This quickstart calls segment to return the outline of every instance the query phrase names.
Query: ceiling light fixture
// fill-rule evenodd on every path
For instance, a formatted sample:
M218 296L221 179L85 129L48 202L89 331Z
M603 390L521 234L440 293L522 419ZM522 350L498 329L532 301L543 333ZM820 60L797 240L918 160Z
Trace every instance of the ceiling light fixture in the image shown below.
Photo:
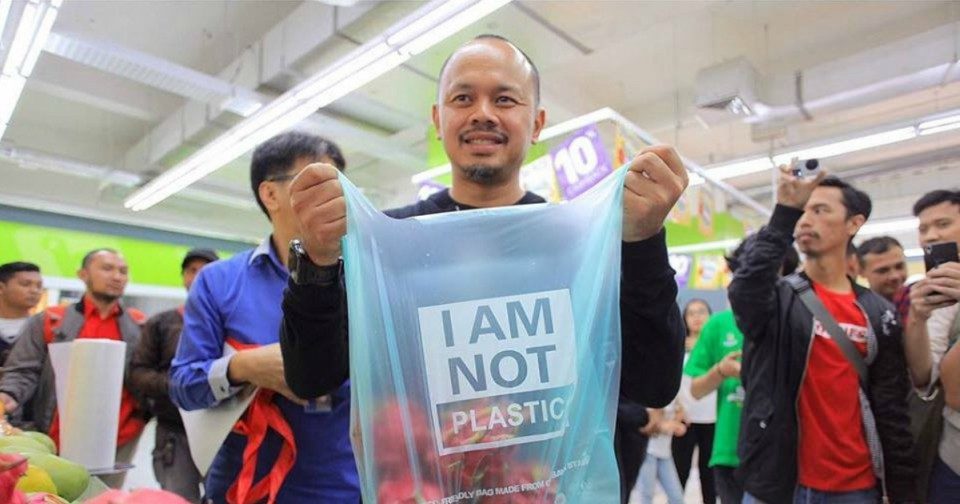
M708 173L720 180L765 171L782 164L787 164L793 159L827 158L860 151L913 139L919 137L960 129L960 115L956 109L945 113L891 126L886 130L868 133L844 140L806 147L775 155L770 158L754 158L719 164L704 167ZM690 185L696 185L692 180Z
M30 0L17 4L23 6L10 43L2 61L2 74L0 74L0 139L5 132L21 95L27 78L31 75L40 53L46 42L57 16L62 0ZM11 13L13 2L9 0L1 0L0 5L0 34L4 31L6 22Z
M671 254L680 254L707 251L716 250L727 250L738 245L741 241L741 239L727 239L723 240L701 243L677 246L668 246L668 252Z
M412 56L423 51L506 4L511 0L434 0L405 18L384 32L258 110L226 132L128 197L124 202L125 207L135 211L147 209L220 168L269 138L293 126L328 104L356 90L403 63Z
M914 217L904 218L892 219L875 222L869 222L863 225L858 233L859 236L863 236L878 235L903 231L917 230L919 225L918 219Z
M921 122L918 126L919 130L924 130L936 128L943 126L956 124L960 124L960 115L949 115L949 116L933 119Z
M924 257L924 250L919 247L916 248L909 248L904 250L905 257L910 258Z

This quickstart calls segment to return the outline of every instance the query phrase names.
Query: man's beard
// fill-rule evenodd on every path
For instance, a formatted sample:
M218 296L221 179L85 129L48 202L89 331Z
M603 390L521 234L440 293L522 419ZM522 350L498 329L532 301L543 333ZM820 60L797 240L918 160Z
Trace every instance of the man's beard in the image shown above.
M494 167L483 165L473 165L462 168L468 179L481 185L494 185L502 181L504 170L499 167Z
M103 292L99 292L91 291L90 293L93 298L103 303L109 304L114 302L121 298L117 296Z

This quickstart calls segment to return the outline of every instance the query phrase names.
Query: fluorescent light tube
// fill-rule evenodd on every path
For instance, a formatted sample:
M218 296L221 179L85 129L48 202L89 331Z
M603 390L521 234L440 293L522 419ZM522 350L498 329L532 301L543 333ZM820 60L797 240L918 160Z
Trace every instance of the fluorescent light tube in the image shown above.
M706 169L707 173L717 179L726 179L769 170L774 167L769 158L761 157L727 164Z
M846 140L794 151L775 156L774 160L777 165L787 164L794 158L802 159L821 158L827 158L911 139L917 136L916 129L911 126L854 138Z
M407 25L388 37L386 43L393 47L398 47L408 42L413 38L421 34L431 27L436 25L450 17L457 12L461 10L471 2L468 0L460 0L458 1L451 1L439 6L420 18Z
M355 73L312 98L308 103L308 108L315 110L324 106L362 87L387 72L399 66L409 59L409 55L391 52Z
M920 136L924 136L949 131L957 129L960 129L960 122L956 122L952 123L948 123L937 126L926 128L922 128L918 131Z
M410 55L415 55L422 52L503 6L512 0L480 0L480 1L448 19L438 26L414 39L400 48L400 52Z
M24 4L24 8L12 42L3 68L3 73L9 75L22 74L22 65L30 49L39 18L41 6L38 3L28 2Z
M742 239L728 239L724 240L716 241L678 246L668 246L668 253L673 254L677 254L716 250L726 250L739 244Z
M908 258L924 257L924 252L922 248L916 247L918 248L909 248L904 250L904 255Z
M0 0L0 33L2 33L7 21L12 4L12 0Z
M950 116L921 122L918 126L919 129L922 130L934 128L950 124L960 123L960 115L954 115Z
M918 219L914 217L908 218L894 219L875 222L869 222L862 226L858 234L859 236L872 235L877 235L911 230L916 231L919 225Z
M372 47L356 57L349 60L328 72L323 73L310 83L304 86L294 94L294 99L301 100L309 99L333 85L357 72L391 52L391 47L386 43L381 43Z
M150 207L235 159L261 142L293 126L324 106L359 88L406 61L411 55L424 50L510 1L508 0L480 0L471 4L465 0L451 0L447 2L433 2L413 15L417 17L390 36L400 44L402 34L413 38L399 50L390 46L389 39L375 39L341 59L326 71L285 93L128 197L124 202L125 207L138 211ZM417 22L426 17L432 19L433 24ZM436 11L450 12L446 20ZM418 30L427 30L421 33L413 33Z
M21 75L28 77L32 72L41 52L45 45L57 16L58 10L50 6L45 7L40 23L22 63L20 70Z

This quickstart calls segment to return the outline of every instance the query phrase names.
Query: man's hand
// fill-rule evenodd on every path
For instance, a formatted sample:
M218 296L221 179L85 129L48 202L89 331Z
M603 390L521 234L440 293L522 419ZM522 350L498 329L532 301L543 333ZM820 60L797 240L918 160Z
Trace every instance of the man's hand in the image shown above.
M742 354L742 351L736 351L726 354L718 364L718 369L724 378L730 377L739 378L741 371L741 365L740 358Z
M292 181L289 189L292 207L300 228L302 243L311 260L318 266L328 266L336 264L341 254L341 238L347 233L346 204L341 184L338 179L339 171L332 165L321 163L307 165Z
M941 295L949 298L956 302L960 302L960 263L954 262L949 262L943 264L928 272L927 276L933 289Z
M819 170L815 176L811 178L796 177L792 171L796 161L793 161L790 166L782 165L779 167L780 173L777 192L777 203L785 206L803 210L813 191L827 175L827 171L823 169Z
M661 230L667 216L688 185L688 176L682 161L676 151L670 146L659 145L645 148L633 159L625 178L623 232L623 242L637 242L655 235Z
M239 351L231 358L228 368L228 377L232 383L249 383L255 386L272 390L301 405L306 405L308 402L296 396L289 388L285 381L283 360L279 343Z
M931 315L932 311L953 305L960 301L960 263L945 263L927 273L927 277L912 285L910 289L910 306L909 317L910 321L925 322Z
M0 402L3 405L4 413L12 413L19 407L19 403L12 397L8 394L0 391Z

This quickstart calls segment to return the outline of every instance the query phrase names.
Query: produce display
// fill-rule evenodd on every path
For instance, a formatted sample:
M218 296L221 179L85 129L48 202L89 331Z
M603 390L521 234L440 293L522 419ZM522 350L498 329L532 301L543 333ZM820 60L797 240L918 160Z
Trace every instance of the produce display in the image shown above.
M56 444L49 436L39 432L22 431L10 425L0 403L0 504L188 504L186 500L169 492L145 489L129 492L118 490L106 490L98 480L94 479L84 467L58 456Z

